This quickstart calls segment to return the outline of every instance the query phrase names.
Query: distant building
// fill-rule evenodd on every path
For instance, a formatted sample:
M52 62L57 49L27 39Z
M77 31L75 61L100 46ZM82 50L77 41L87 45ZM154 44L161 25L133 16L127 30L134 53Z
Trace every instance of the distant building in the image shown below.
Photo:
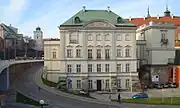
M40 27L38 27L37 27L35 32L34 30L34 40L42 40L43 38L43 32L42 32Z
M139 27L136 31L137 49L137 57L139 61L138 62L138 68L141 68L141 66L148 66L149 71L151 75L149 76L158 76L160 77L159 80L160 83L164 83L168 82L168 67L167 69L168 64L173 61L175 57L174 38L174 28L175 30L174 24L170 23L155 22L155 21L153 22L149 22L149 24L146 24ZM145 73L143 69L143 73Z
M34 49L38 51L43 51L43 32L42 32L40 27L38 27L37 27L35 32L34 30L34 35L35 45Z
M61 66L60 61L60 39L44 39L44 66L47 74L46 74L45 78L47 78L47 80L51 80L53 79L53 75L49 73L53 73L55 71L59 71L60 69L60 64Z
M150 16L150 12L148 7L148 9L147 16L140 18L131 18L131 17L128 19L126 20L128 20L132 23L138 26L140 26L146 24L147 24L152 21L161 22L168 22L174 24L175 27L174 32L175 30L174 39L175 43L175 47L178 48L180 47L180 16L176 16L172 14L171 13L169 10L167 4L166 6L166 10L164 12L164 16L158 16L160 15L154 16Z
M5 55L6 60L7 59L13 58L15 57L17 53L16 54L16 50L22 50L23 48L23 36L22 34L18 34L18 29L14 27L10 26L12 25L8 26L6 25L2 23L1 25L0 23L0 34L1 42L4 44L1 44L1 48L2 48L3 48L3 52L2 49L1 50L0 54L3 59Z

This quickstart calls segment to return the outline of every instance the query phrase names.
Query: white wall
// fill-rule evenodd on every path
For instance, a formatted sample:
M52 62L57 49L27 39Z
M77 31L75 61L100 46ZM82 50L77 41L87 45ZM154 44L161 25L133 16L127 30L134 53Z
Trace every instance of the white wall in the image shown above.
M151 63L155 65L158 64L167 64L168 62L168 58L174 58L175 56L175 51L154 51L150 52L152 53L152 62Z

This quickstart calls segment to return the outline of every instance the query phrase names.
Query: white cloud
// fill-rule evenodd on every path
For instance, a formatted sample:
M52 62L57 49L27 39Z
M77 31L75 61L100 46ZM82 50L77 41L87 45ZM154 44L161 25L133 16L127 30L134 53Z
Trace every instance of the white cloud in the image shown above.
M26 8L27 8L28 4L28 0L10 0L9 4L8 5L3 7L3 11L2 16L3 16L2 18L3 22L7 23L5 24L9 23L7 24L11 23L16 25L20 20L21 16L21 15Z

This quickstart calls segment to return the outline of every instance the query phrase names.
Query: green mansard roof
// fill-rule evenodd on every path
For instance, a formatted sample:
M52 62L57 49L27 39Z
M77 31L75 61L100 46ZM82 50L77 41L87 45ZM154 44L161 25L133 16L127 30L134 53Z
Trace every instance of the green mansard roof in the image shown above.
M123 25L136 26L132 24L118 15L111 11L103 10L81 10L61 25L61 26L70 25L83 25L88 22L94 20L105 20L115 25ZM75 21L76 18L78 18L78 22ZM119 21L116 20L120 19L119 20Z

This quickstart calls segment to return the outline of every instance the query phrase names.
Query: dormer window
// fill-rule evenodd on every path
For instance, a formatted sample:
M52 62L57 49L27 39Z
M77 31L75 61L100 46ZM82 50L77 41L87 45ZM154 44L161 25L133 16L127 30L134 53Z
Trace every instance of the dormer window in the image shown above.
M123 18L119 17L117 19L117 23L121 23L122 19Z
M75 23L80 23L80 18L79 17L75 17L75 20L74 18Z

